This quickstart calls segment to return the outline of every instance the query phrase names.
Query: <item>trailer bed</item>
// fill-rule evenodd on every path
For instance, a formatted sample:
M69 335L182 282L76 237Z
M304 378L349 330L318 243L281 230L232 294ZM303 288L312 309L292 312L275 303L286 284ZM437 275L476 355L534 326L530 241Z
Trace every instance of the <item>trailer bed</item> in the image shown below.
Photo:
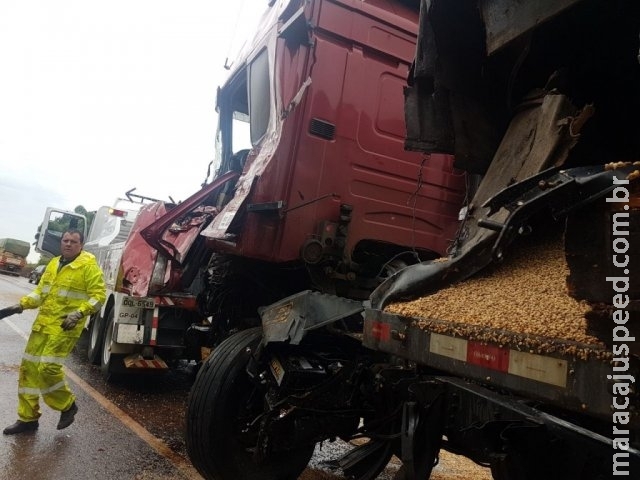
M556 407L604 419L611 419L612 409L612 391L607 376L612 374L613 353L601 345L585 344L562 339L528 335L491 328L423 318L408 317L372 309L365 309L365 315L363 344L369 348L391 354L446 373L471 380ZM640 362L633 356L626 374L640 378ZM630 428L640 428L640 413L633 410ZM638 404L637 393L630 404Z

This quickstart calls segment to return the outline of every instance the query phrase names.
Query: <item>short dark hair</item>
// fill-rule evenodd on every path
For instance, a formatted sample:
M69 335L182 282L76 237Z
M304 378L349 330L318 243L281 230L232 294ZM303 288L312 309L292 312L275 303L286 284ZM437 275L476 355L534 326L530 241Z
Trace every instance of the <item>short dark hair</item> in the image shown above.
M84 244L84 236L83 232L77 229L68 229L63 232L63 236L68 233L69 234L76 234L78 235L80 239L80 243Z

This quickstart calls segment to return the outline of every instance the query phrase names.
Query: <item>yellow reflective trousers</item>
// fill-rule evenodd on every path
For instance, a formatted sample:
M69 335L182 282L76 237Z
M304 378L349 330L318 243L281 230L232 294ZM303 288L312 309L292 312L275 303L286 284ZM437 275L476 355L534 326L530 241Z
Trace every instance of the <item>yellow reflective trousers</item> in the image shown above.
M46 404L53 409L60 411L66 411L76 399L66 383L63 368L64 361L71 351L79 338L57 335L53 335L32 331L27 343L20 368L18 390L18 415L20 420L27 422L37 420L41 415L39 403L40 395Z
M23 357L20 369L18 389L18 413L19 419L26 422L38 419L41 415L39 401L40 395L48 406L59 411L66 411L74 401L75 397L66 383L63 370L63 363L80 337L84 327L84 318L71 330L62 330L61 323L71 313L77 311L86 316L99 311L106 298L106 291L102 272L93 255L82 250L79 255L70 263L60 268L60 257L53 258L46 267L40 282L32 292L20 299L20 305L25 309L39 308Z

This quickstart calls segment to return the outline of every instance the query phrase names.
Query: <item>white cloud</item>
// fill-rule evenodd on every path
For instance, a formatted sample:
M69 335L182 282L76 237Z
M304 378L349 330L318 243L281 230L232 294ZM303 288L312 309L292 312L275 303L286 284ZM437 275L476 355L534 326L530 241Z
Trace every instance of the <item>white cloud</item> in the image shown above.
M111 202L135 186L138 193L158 198L181 200L198 190L205 177L207 166L214 153L216 87L226 79L225 61L251 31L256 16L268 7L265 0L247 0L243 2L146 0L100 2L84 0L11 0L0 3L0 63L3 73L0 77L0 236L31 240L47 206L71 208L81 204L90 211Z

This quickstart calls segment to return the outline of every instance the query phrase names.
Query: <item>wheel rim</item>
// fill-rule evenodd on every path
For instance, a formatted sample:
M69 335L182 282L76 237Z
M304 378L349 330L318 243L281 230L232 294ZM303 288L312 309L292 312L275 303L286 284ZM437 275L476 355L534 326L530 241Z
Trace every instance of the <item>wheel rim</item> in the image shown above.
M105 333L104 341L102 351L102 355L103 365L108 365L110 360L111 355L110 348L112 338L113 330L113 322L110 314L109 317L107 327Z
M96 350L98 342L99 331L100 327L98 323L99 317L97 317L91 324L90 347L91 350L94 351Z

